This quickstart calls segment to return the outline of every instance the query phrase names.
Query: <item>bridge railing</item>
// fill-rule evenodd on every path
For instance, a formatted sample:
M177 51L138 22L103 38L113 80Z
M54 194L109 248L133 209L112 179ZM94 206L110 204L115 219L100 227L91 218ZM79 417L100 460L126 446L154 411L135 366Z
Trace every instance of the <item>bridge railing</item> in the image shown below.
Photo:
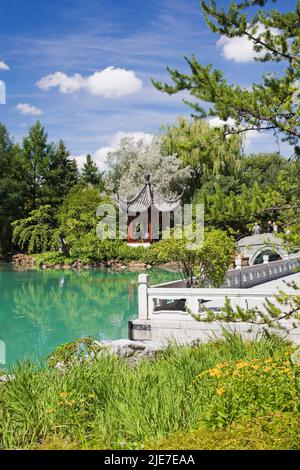
M228 270L225 276L224 284L221 287L228 288L246 288L251 287L273 280L292 274L298 269L300 269L300 257L292 258L250 266L242 267L236 269ZM178 288L185 287L185 282L181 280L165 283L154 286L155 287L161 287Z
M248 288L273 280L292 274L298 269L300 268L300 258L289 258L291 259L280 260L251 266L243 267L239 269L229 270L226 275L223 287L232 288Z
M254 307L258 305L262 305L266 299L272 299L276 293L274 290L267 287L263 290L253 289L247 289L250 287L256 286L265 282L292 274L300 268L300 258L292 258L290 259L277 261L259 265L228 271L226 277L224 285L220 288L186 288L183 281L171 282L154 286L149 286L147 273L139 275L139 319L146 320L157 317L158 313L167 315L171 313L183 314L188 313L200 314L205 311L203 308L204 304L211 309L219 312L224 305L227 297L233 307L239 306L245 309Z

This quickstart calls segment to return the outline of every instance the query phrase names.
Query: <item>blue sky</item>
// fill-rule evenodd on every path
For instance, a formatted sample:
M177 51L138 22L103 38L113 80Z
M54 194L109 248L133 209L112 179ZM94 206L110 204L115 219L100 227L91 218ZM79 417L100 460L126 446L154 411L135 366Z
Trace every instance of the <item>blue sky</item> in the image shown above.
M198 0L153 0L146 2L139 0L45 0L1 0L0 11L0 80L5 81L7 92L6 105L0 105L0 121L4 123L17 141L21 141L37 118L43 123L51 140L64 139L69 149L81 164L84 154L92 153L101 167L104 160L106 152L117 144L121 136L128 134L139 136L158 133L162 124L173 123L178 115L190 115L190 110L182 102L182 96L169 97L153 89L149 78L168 80L166 66L176 67L182 70L187 69L182 56L194 53L204 65L210 63L224 71L227 80L247 87L265 72L273 70L270 65L254 62L248 44L236 42L223 43L217 35L211 33L203 19ZM278 145L271 134L251 134L247 140L246 151L278 151ZM291 9L296 2L289 0L280 0L276 7L282 9ZM280 143L280 151L288 157L293 152L286 144Z

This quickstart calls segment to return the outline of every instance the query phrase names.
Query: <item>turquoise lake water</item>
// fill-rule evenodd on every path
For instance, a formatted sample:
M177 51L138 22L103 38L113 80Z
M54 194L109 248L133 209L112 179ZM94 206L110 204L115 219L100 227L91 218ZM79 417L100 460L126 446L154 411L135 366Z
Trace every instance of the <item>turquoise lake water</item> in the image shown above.
M4 369L20 360L31 358L35 360L44 358L60 344L85 336L93 336L99 339L115 339L128 337L128 321L137 318L138 307L137 300L137 287L138 273L127 272L116 273L96 270L80 272L47 270L18 271L13 269L11 265L0 264L0 368ZM178 278L177 274L164 271L150 270L150 282L154 284Z

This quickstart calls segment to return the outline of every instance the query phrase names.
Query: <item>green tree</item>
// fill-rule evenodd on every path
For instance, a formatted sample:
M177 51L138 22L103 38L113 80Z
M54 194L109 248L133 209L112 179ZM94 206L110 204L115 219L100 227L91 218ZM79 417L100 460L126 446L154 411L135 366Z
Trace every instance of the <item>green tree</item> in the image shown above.
M189 248L190 240L190 228L184 229L184 236L180 239L175 238L174 234L169 239L163 240L156 245L153 249L158 259L162 261L171 261L175 263L178 271L186 283L187 287L203 287L211 284L218 288L224 281L225 274L232 260L234 249L234 242L225 232L218 229L206 230L203 243L196 249Z
M73 186L78 183L79 176L78 171L77 164L75 159L70 159L70 154L66 148L65 144L61 139L58 144L52 147L50 152L48 166L45 177L46 185L44 193L47 193L48 200L50 205L57 205L61 204L64 198Z
M299 185L300 175L300 157L296 157L280 173L278 180L278 185L282 194L284 195L284 201L275 207L278 214L278 218L282 227L283 227L285 234L285 238L290 249L296 249L300 250L300 189Z
M97 245L99 241L97 237L96 230L98 220L96 213L98 205L103 202L109 202L101 197L98 189L94 187L77 185L71 189L59 210L58 215L59 228L58 229L59 234L68 248L69 252L72 256L80 256L82 254L91 254L95 252Z
M279 217L275 208L283 204L284 199L280 192L272 187L264 188L254 182L253 186L249 187L245 184L243 184L240 192L235 194L232 190L229 194L225 194L221 187L217 185L215 187L215 192L204 196L204 202L206 210L205 215L205 222L210 226L219 228L230 232L237 236L244 236L250 233L255 221L259 221L262 226L266 225L267 221Z
M162 144L162 150L167 155L171 155L176 154L183 164L190 167L192 171L192 175L191 182L189 186L189 196L192 196L205 182L208 178L212 178L221 175L229 175L236 174L240 168L242 149L242 140L240 136L233 136L220 142L220 128L216 127L212 127L204 120L194 120L190 121L180 116L175 125L163 127Z
M25 250L29 253L40 253L49 250L54 242L53 238L55 235L55 220L53 214L53 210L50 205L44 205L30 212L29 217L14 221L12 224L13 230L13 241L23 250Z
M108 173L106 181L107 188L113 192L129 197L135 196L140 189L144 182L144 173L150 173L151 180L158 190L166 197L172 197L181 193L187 186L189 182L191 172L189 167L183 165L175 155L168 155L162 153L160 138L155 138L148 144L142 139L136 142L133 138L122 138L118 147L113 151L108 153L107 160Z
M5 126L0 123L0 253L2 256L7 254L11 248L11 241L12 233L11 222L17 218L20 218L23 214L24 205L23 207L24 186L22 162L20 156L20 150L18 146L14 144L10 138Z
M300 133L299 88L300 62L299 52L300 44L300 4L298 0L294 11L282 13L274 9L270 10L264 9L255 10L256 6L264 7L269 0L245 0L238 3L232 3L226 8L218 8L215 0L201 0L202 11L207 24L213 32L229 38L244 37L248 39L257 53L255 60L265 62L275 62L282 66L279 72L265 74L260 83L253 83L252 87L247 89L235 84L229 84L225 78L223 72L217 69L212 69L212 65L202 65L194 56L185 59L191 70L190 74L182 73L177 70L168 68L173 85L165 84L153 80L153 84L160 90L169 94L173 94L186 89L192 97L208 104L208 109L204 109L198 102L194 103L187 102L196 112L200 117L217 116L226 121L230 118L236 122L234 126L226 125L222 135L235 134L251 130L272 130L279 133L283 139L294 145L297 152Z
M278 188L278 175L283 171L291 167L291 163L284 157L276 153L257 153L243 156L241 163L240 174L239 174L241 183L246 184L249 188L256 182L261 188L266 188L270 186ZM287 174L288 180L290 176Z
M96 163L92 159L91 155L88 154L82 170L81 181L84 184L86 184L94 186L103 189L103 173L100 172L98 168Z
M32 126L27 137L23 138L23 155L25 171L26 189L25 203L27 211L29 212L37 207L44 202L44 198L48 193L46 184L46 180L48 173L48 169L51 152L53 152L53 148L47 143L47 134L39 121Z

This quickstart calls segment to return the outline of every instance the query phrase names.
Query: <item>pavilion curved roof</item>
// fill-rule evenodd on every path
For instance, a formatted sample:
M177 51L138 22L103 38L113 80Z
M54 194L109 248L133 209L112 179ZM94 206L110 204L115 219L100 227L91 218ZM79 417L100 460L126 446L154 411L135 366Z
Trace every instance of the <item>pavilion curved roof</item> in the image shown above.
M141 189L134 197L130 199L126 199L120 196L117 197L117 201L120 208L122 212L127 213L140 213L144 212L153 205L158 211L163 212L170 212L176 210L180 206L182 194L174 199L168 199L161 195L150 182L145 182L144 186Z

